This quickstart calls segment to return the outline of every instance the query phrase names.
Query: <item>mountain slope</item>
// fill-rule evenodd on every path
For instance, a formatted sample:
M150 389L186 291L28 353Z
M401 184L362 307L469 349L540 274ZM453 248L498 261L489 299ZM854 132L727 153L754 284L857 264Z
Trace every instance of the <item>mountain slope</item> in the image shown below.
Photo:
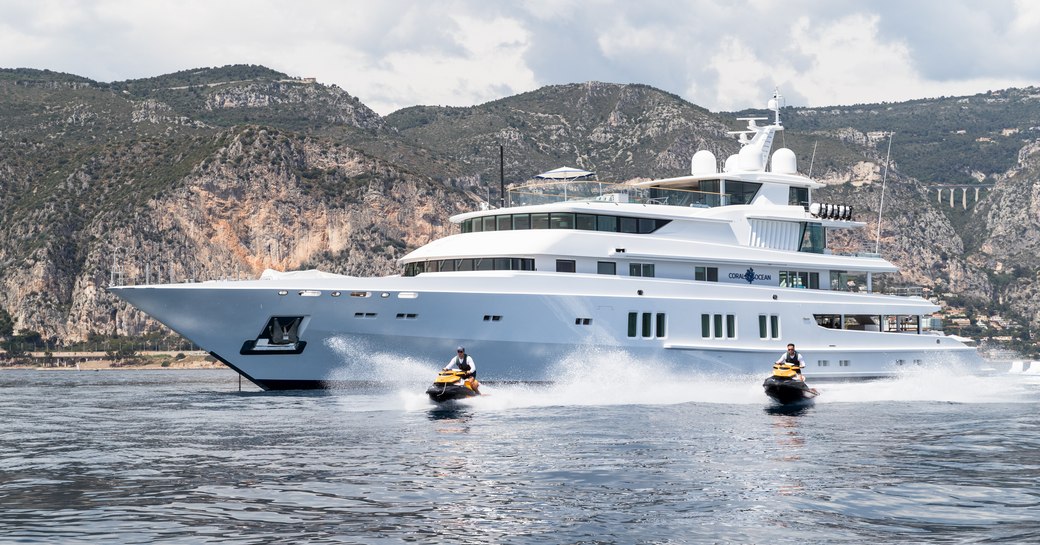
M111 334L134 335L163 329L103 291L109 281L140 282L255 276L266 267L285 269L313 267L355 275L392 273L404 252L452 231L446 217L498 198L498 146L504 146L506 182L519 183L538 173L563 165L587 168L609 181L685 175L695 150L710 149L722 160L739 148L727 131L743 128L731 115L720 116L650 86L591 83L553 86L468 108L411 107L381 118L344 90L259 67L236 65L107 84L72 75L30 70L0 70L0 183L0 307L13 317L15 328L64 342ZM842 251L874 251L883 177L885 200L879 250L904 271L878 283L882 288L916 284L986 309L990 302L1038 322L1035 282L1035 203L1023 199L1038 178L1035 154L1023 152L1020 161L1006 166L998 153L977 164L958 146L926 147L927 132L919 136L915 153L899 155L886 175L882 138L870 132L914 118L955 119L957 99L846 109L784 109L785 127L774 147L788 146L798 154L800 169L826 182L816 200L853 205L866 229L831 236ZM996 184L978 207L952 215L910 171L925 172L939 164L953 172L978 170ZM1029 127L1004 132L1012 114L987 107L970 113L970 131L1002 131L1000 146L1028 147ZM1035 105L1029 91L1008 90L992 96L1016 98L994 103L1026 116ZM964 119L939 122L940 132Z

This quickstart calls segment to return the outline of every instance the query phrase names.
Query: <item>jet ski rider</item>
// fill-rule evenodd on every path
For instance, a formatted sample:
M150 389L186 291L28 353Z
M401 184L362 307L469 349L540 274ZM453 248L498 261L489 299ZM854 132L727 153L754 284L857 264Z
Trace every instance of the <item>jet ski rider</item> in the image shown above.
M802 374L801 370L805 363L802 355L796 351L794 343L788 343L786 352L774 363L779 364L787 364L795 371L798 378L804 381L804 377Z
M465 373L466 384L476 393L480 395L479 388L480 384L476 379L476 368L475 363L472 357L467 355L463 346L457 347L457 355L451 359L443 370L457 369Z

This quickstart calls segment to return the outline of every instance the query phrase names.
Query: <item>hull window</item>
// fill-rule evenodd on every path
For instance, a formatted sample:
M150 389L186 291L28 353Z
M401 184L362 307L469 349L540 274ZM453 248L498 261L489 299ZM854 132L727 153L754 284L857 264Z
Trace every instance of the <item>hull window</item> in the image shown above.
M736 316L731 314L701 314L701 334L703 338L724 338L732 339L736 338Z
M718 282L718 267L703 267L699 266L695 268L695 280L700 281Z
M645 339L662 338L666 336L667 319L665 313L637 312L628 312L628 337L632 338L641 337ZM587 325L591 324L591 319L589 324L582 324Z
M780 324L778 315L759 315L759 328L760 338L765 339L776 339L780 338Z
M575 260L556 260L556 272L572 273L576 272L576 264Z
M637 277L654 277L655 275L654 264L638 263L631 263L629 267L629 275Z

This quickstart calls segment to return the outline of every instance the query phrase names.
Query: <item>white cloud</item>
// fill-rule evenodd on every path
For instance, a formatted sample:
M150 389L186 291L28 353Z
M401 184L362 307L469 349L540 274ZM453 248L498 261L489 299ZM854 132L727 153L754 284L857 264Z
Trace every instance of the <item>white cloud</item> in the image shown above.
M238 63L260 64L291 74L337 84L383 114L404 106L420 104L471 105L552 84L592 81L651 84L713 110L757 107L777 84L792 104L821 105L901 100L1034 84L1040 79L1040 63L1034 61L1036 37L1040 31L1040 4L1032 0L931 0L866 3L855 0L718 2L711 0L646 0L636 3L619 0L532 0L520 3L473 0L434 0L420 3L403 0L299 0L291 4L274 0L143 2L132 0L46 0L39 2L0 0L0 66L47 68L107 81L146 77L192 68Z

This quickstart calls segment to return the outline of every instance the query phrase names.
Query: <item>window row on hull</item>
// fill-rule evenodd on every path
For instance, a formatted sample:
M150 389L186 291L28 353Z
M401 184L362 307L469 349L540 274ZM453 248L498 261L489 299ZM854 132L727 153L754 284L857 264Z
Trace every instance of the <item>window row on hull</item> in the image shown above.
M531 271L535 270L533 258L488 257L482 258L447 259L406 263L403 276L414 276L428 272L482 271L501 270L512 270Z
M623 261L598 261L567 259L548 260L541 257L541 264L535 258L519 257L478 257L437 259L404 264L403 276L414 276L424 273L476 271L526 271L547 270L565 273L595 273L605 275L627 275L633 277L653 277L683 280L736 283L754 283L758 285L771 285L783 288L842 291L867 291L866 274L851 274L846 271L833 270L828 272L783 270L777 271L745 269L738 267L723 268L704 265Z
M489 231L540 229L571 229L639 234L651 233L668 224L671 220L655 218L643 218L596 214L552 212L554 213L534 213L491 215L468 219L461 223L462 233Z

